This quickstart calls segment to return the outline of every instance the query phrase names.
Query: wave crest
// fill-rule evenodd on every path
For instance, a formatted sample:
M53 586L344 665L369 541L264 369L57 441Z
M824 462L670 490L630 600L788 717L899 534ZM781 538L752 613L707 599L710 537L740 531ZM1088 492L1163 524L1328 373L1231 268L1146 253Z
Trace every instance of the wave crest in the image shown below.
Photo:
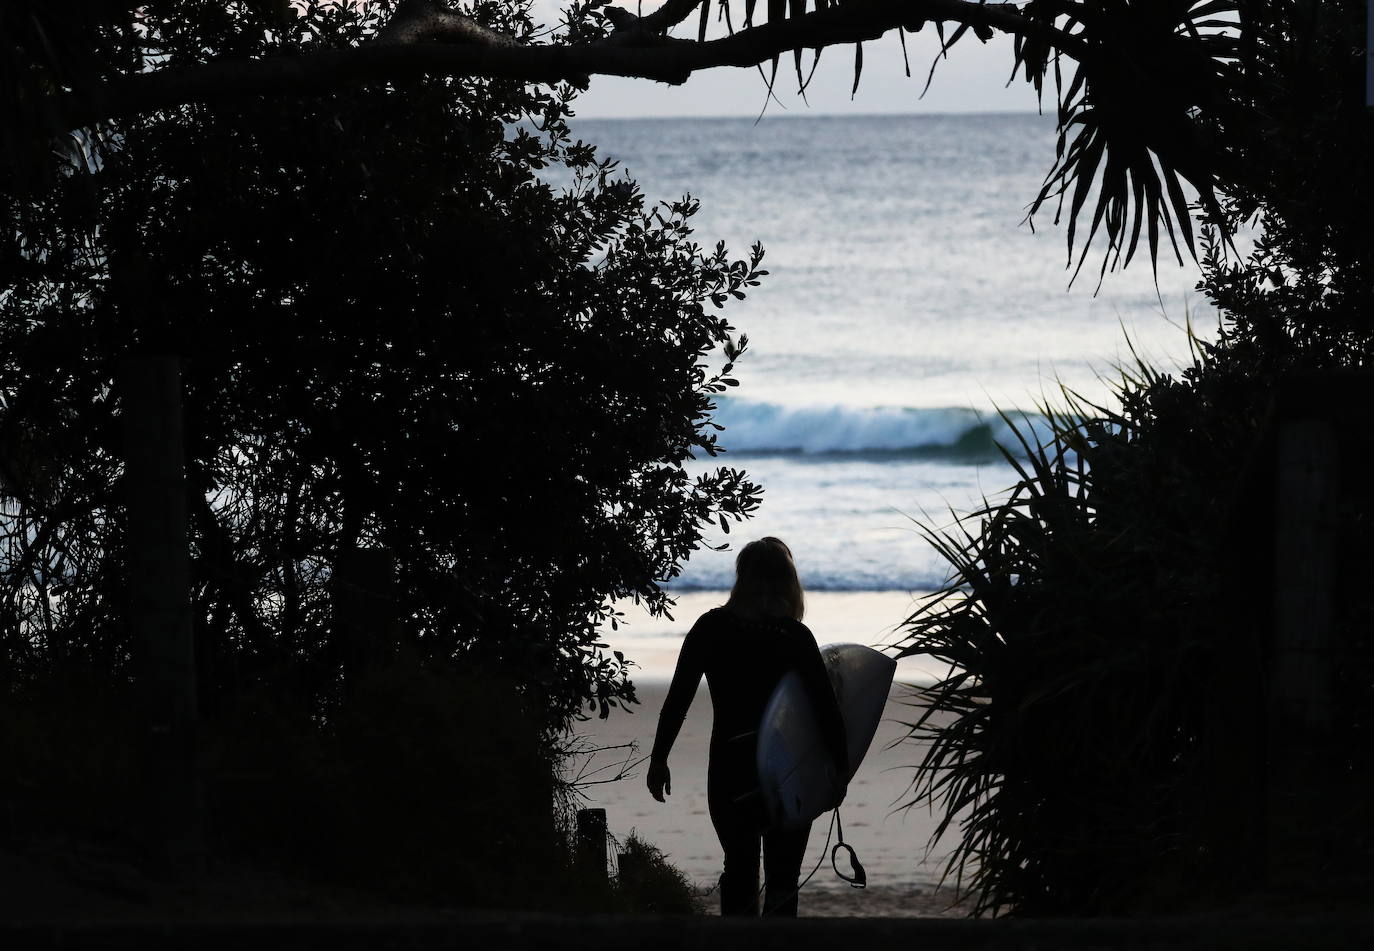
M967 408L861 407L838 405L786 406L774 403L721 398L712 419L725 428L720 443L733 453L787 453L824 454L890 452L926 452L934 454L995 455L997 445L1020 447L1015 435L1001 417ZM1023 433L1038 440L1049 432L1043 416L1011 413Z

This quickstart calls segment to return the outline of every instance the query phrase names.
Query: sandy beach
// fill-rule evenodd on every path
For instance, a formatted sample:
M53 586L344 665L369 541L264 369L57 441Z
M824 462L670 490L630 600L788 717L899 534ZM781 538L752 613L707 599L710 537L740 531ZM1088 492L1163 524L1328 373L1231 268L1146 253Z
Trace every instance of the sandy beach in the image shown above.
M833 874L825 847L827 816L814 825L802 876L820 863L820 867L802 893L801 914L833 916L962 916L961 910L951 908L952 891L937 888L948 845L927 851L938 818L922 807L900 808L911 801L910 784L925 747L905 737L906 727L920 712L910 704L910 689L895 685L880 729L840 811L845 841L853 846L866 869L870 887L856 890ZM652 800L644 785L642 766L623 779L584 787L589 806L606 808L611 835L622 838L633 832L658 847L704 891L715 888L723 858L706 809L706 770L711 711L708 689L702 683L670 760L673 793L664 805ZM594 719L581 725L580 734L587 745L606 747L634 743L641 756L648 753L667 684L652 681L640 683L641 704L633 715L618 713L604 721ZM591 779L610 779L628 751L621 750L598 754L591 763L609 766ZM707 899L709 910L715 911L714 895Z

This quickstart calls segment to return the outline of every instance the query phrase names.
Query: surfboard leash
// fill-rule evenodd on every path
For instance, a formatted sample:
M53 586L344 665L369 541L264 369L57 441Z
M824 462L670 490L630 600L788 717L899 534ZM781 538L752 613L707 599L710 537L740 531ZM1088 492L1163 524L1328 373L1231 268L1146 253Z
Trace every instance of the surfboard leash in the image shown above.
M866 888L866 872L854 849L843 840L843 834L838 807L835 808L833 816L837 832L837 844L830 851L830 856L832 868L837 876L848 883L854 888ZM837 856L841 849L847 850L852 874L848 876L841 872L837 864ZM827 846L830 841L827 837Z
M828 826L826 842L820 858L807 876L801 882L796 889L777 902L770 908L765 905L764 910L765 917L772 910L788 902L801 891L816 873L824 862L834 832L835 822L838 818L838 807L832 815L832 819ZM765 894L767 885L766 880L760 889L759 896L762 901Z
M828 853L835 874L854 888L866 888L866 872L854 849L844 841L838 806L833 810L831 821L828 826L826 841L819 859L811 871L795 890L773 905L774 909L788 902L804 888L814 876L824 862ZM837 855L842 848L848 852L852 875L847 876L837 867ZM766 889L766 881L760 889L759 898L763 899ZM837 844L831 849L831 839L838 832ZM767 915L770 909L765 907L763 914Z

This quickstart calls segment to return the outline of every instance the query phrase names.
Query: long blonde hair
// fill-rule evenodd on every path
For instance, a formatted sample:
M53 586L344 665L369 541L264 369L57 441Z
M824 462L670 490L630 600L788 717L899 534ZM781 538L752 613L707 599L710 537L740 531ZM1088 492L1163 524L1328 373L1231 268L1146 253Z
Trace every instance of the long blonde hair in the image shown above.
M785 616L800 621L804 614L804 594L790 550L786 544L776 537L768 536L746 544L736 556L736 579L725 607L747 617L768 617Z

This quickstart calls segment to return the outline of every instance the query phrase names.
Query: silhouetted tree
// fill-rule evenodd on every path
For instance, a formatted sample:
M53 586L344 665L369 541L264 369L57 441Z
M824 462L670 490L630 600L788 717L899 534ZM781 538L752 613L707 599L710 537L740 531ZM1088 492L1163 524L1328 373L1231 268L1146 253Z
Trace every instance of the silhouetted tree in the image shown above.
M1062 202L1072 227L1081 219L1089 236L1106 233L1103 267L1129 261L1142 237L1153 260L1166 236L1177 252L1194 246L1186 188L1210 203L1215 181L1230 174L1213 133L1228 118L1246 74L1243 24L1261 0L1027 0L1018 4L964 0L746 1L668 0L643 17L599 0L573 4L564 27L544 34L503 19L492 2L452 5L446 0L384 0L363 4L364 16L341 15L322 4L261 0L230 6L207 0L164 0L155 3L20 0L0 11L0 28L10 39L0 64L0 162L14 174L41 178L41 165L26 147L34 136L69 129L99 130L105 122L193 103L256 101L263 94L319 94L354 81L403 82L422 76L481 76L582 84L595 74L632 76L679 84L700 69L770 64L775 78L781 57L791 52L798 86L806 85L803 51L853 44L855 85L861 79L863 42L931 27L939 33L942 55L970 35L985 42L998 32L1015 38L1011 76L1023 75L1039 91L1054 89L1061 136L1054 165L1033 207ZM162 48L158 24L223 22L234 40L214 48ZM713 15L733 24L729 35L707 40L705 28ZM260 42L263 35L300 39L284 48ZM695 39L667 35L688 20Z
M596 634L614 599L633 598L660 612L667 602L659 583L674 576L708 520L743 517L757 501L755 488L729 468L691 479L681 465L691 455L717 451L708 416L739 349L717 307L758 281L761 249L745 262L690 242L690 199L654 208L588 146L571 139L566 125L570 88L419 77L308 98L239 99L124 118L99 146L83 137L48 179L6 194L0 297L0 470L5 498L0 540L4 678L11 683L82 670L123 678L131 653L122 592L127 585L115 367L126 353L175 353L183 359L194 622L205 706L254 686L286 691L326 714L358 667L381 663L401 646L424 661L502 671L552 732L589 705L603 713L633 696L623 659L603 653ZM268 59L362 38L376 14L315 3L290 31L269 33L262 4L140 6L138 45L164 65L243 54ZM392 629L360 630L337 610L359 584L391 605ZM522 12L489 8L484 13L499 28L524 36L532 27ZM391 558L348 570L356 549L381 549Z
M1219 340L1198 343L1194 362L1173 375L1142 365L1126 367L1102 406L1070 393L1045 447L1027 446L1012 494L971 515L958 532L930 534L953 568L953 582L908 619L909 650L950 660L951 676L927 691L929 748L917 791L947 807L942 832L959 830L953 864L984 909L1027 915L1169 913L1233 902L1246 892L1272 890L1279 901L1364 902L1374 844L1374 815L1365 792L1374 773L1374 653L1368 534L1374 511L1364 487L1371 458L1363 432L1369 377L1331 378L1369 367L1374 354L1374 264L1367 232L1374 196L1367 170L1374 152L1374 121L1364 104L1365 3L1275 0L1244 5L1243 78L1212 141L1231 173L1202 222L1202 289L1222 316ZM1280 550L1276 531L1275 422L1279 389L1306 398L1305 418L1331 423L1344 472L1327 473L1339 525L1320 526L1335 537L1329 626L1335 643L1332 729L1295 738L1323 768L1285 781L1315 786L1307 813L1287 816L1289 842L1306 838L1320 873L1293 887L1276 888L1275 871L1292 860L1265 830L1266 795L1273 778L1299 769L1264 732L1283 711L1272 709L1275 608L1276 564L1303 560L1304 550Z

